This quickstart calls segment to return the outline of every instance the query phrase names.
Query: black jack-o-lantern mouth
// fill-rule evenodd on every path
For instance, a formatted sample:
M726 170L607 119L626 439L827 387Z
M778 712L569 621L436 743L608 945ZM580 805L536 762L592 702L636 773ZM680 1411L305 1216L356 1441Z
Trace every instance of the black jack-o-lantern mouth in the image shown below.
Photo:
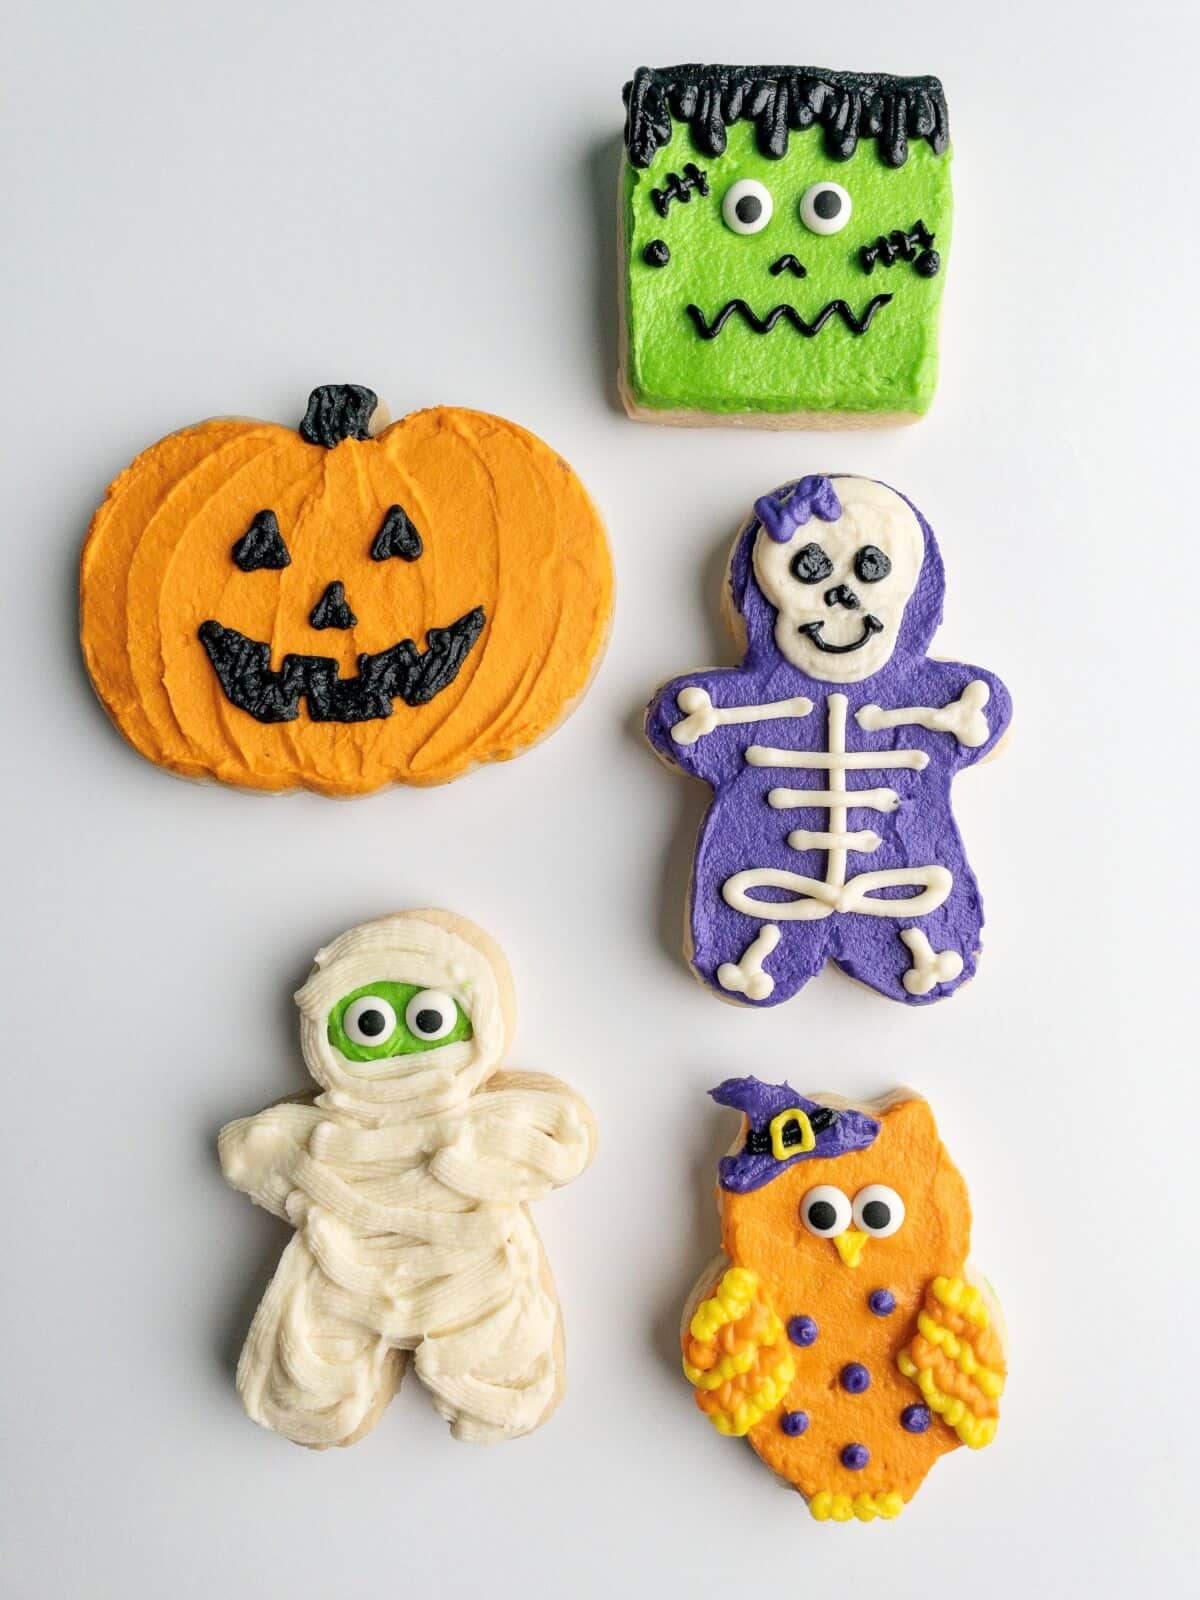
M454 681L485 625L484 609L478 606L445 628L428 630L424 652L409 637L378 653L358 655L356 676L342 679L336 659L327 656L287 654L279 670L270 669L270 645L210 619L200 626L199 637L228 700L263 724L296 720L302 696L312 720L356 723L390 716L397 697L410 707L424 706Z
M356 676L342 679L335 657L288 653L278 671L270 668L270 645L210 619L199 627L199 637L229 702L262 723L292 722L299 716L299 701L304 697L312 721L354 723L389 717L397 698L412 708L426 704L453 682L483 629L486 619L483 607L476 607L446 627L428 630L424 652L409 637L378 653L358 655ZM292 563L275 514L270 509L257 512L245 534L232 547L233 562L241 571L282 570ZM401 505L389 507L369 552L376 563L395 558L412 563L424 553L422 537ZM330 583L308 617L312 628L348 629L358 622L347 602L343 583Z

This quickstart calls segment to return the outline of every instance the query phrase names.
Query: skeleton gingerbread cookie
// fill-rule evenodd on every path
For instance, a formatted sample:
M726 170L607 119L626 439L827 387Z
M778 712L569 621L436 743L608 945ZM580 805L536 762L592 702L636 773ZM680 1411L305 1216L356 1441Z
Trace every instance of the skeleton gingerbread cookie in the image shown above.
M354 1443L373 1426L398 1386L408 1358L456 1438L487 1442L527 1434L545 1420L563 1391L562 1326L550 1271L526 1205L581 1174L593 1154L594 1128L588 1107L568 1087L547 1075L498 1072L510 1040L514 1015L509 967L498 947L472 923L446 912L427 910L391 915L349 930L318 953L312 973L299 993L302 1053L320 1094L282 1102L224 1127L218 1144L225 1179L296 1229L253 1320L237 1369L237 1386L250 1417L298 1443L317 1448Z
M828 960L886 997L921 1006L949 994L973 975L980 948L983 904L950 808L950 785L957 772L991 754L1009 724L1012 705L1001 681L985 669L930 658L927 652L941 616L945 574L932 530L910 501L884 484L853 476L808 476L761 498L733 546L727 595L746 654L737 668L692 673L661 688L647 711L647 735L662 759L709 784L715 793L697 844L689 914L688 957L698 978L724 998L753 1005L772 1005L792 997Z

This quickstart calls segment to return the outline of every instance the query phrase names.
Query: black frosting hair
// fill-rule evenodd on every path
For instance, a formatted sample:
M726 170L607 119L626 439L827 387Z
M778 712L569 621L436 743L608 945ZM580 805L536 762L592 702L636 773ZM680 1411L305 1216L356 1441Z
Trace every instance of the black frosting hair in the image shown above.
M697 148L712 158L725 152L728 125L741 119L755 122L758 146L763 155L778 160L787 153L789 134L819 124L825 131L825 149L831 158L845 160L853 156L861 137L876 138L881 159L894 168L906 162L910 139L924 139L936 154L943 154L949 143L948 113L942 85L937 78L842 72L806 67L688 64L658 69L639 67L622 91L626 106L625 143L631 165L644 169L671 137L673 121L687 123Z

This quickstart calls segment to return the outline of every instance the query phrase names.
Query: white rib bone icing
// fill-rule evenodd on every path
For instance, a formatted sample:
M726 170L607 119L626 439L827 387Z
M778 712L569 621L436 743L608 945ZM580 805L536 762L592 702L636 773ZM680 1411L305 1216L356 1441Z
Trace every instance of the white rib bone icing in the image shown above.
M579 1174L591 1155L591 1121L581 1100L555 1079L538 1077L485 1087L505 1048L505 1026L497 976L482 950L448 929L409 913L352 929L319 954L314 972L298 995L305 1062L324 1091L313 1104L285 1103L228 1125L219 1136L220 1157L227 1180L297 1228L253 1321L239 1364L237 1385L251 1417L299 1442L315 1446L342 1442L355 1433L382 1392L393 1350L414 1351L414 1367L459 1439L492 1440L530 1432L548 1411L559 1388L556 1302L546 1286L540 1243L523 1205ZM340 997L381 979L449 990L472 1018L473 1039L395 1059L391 1077L360 1078L328 1039L328 1015Z

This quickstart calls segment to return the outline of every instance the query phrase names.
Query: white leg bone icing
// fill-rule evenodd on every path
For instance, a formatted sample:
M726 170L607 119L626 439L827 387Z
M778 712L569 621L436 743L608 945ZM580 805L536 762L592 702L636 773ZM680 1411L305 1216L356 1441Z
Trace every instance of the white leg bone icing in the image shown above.
M724 963L717 969L717 980L722 987L731 992L744 994L751 1000L766 999L774 990L774 979L764 969L763 963L779 944L781 932L777 925L766 923L736 963Z
M934 951L926 935L917 928L900 929L900 938L912 953L913 965L903 975L903 985L908 993L918 996L928 994L937 984L951 982L961 975L964 964L962 956L955 950Z

